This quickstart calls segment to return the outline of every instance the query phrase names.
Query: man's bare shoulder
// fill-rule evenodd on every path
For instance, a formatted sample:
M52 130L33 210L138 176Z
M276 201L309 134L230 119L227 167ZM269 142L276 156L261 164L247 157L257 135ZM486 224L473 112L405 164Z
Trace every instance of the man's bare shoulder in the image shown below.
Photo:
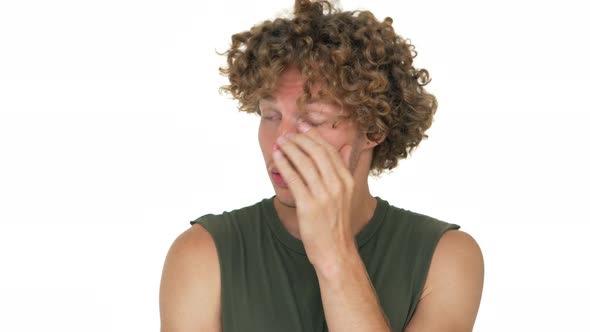
M161 330L166 332L195 331L220 331L221 323L221 299L220 274L218 257L213 237L200 225L196 224L178 236L171 246L164 264L160 289L160 304Z
M200 224L194 224L178 236L172 245L171 249L188 250L187 254L193 253L193 249L208 250L217 255L213 238L209 232Z
M451 230L444 233L439 242L434 253L423 292L415 313L406 331L415 331L432 330L436 325L438 331L471 331L473 327L478 311L482 293L484 278L484 262L481 250L475 239L467 233L457 230Z

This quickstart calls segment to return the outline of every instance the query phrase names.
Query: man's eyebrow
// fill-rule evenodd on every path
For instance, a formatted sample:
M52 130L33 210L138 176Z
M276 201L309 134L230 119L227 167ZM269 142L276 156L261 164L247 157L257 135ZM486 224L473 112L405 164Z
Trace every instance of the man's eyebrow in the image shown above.
M327 104L325 100L317 98L319 99L311 99L299 104L299 109L295 112L302 115L312 113L324 115L329 115L335 112L330 112L326 110L326 108L321 104ZM268 106L273 107L276 103L276 98L270 96L259 99L257 108L259 113L260 111L261 104L271 104Z
M309 109L315 111L324 111L326 107L322 104L317 102L311 102L307 103L304 103L302 106L307 109Z
M259 103L262 102L267 102L272 103L276 102L276 98L269 96L270 97L266 97L259 99Z
M328 111L327 105L328 104L321 100L317 100L315 101L311 101L306 103L302 105L305 112L311 112L315 113L330 114L335 112Z

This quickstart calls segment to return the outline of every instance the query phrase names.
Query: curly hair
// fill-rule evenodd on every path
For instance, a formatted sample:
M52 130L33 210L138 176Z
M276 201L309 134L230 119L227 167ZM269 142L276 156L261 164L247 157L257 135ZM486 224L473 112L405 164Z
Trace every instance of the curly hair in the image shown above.
M370 11L341 11L327 1L296 0L293 17L263 21L249 30L233 35L230 48L222 54L227 56L227 66L219 69L221 74L228 77L230 83L221 87L220 91L231 94L238 102L240 111L259 114L258 107L259 100L270 96L281 73L289 66L295 66L305 78L304 99L311 98L312 85L318 83L322 88L318 96L334 100L351 112L348 117L354 120L371 141L380 142L374 149L370 167L371 175L378 176L386 169L390 170L397 166L399 160L407 157L426 136L425 132L431 125L438 104L435 97L423 88L431 81L427 70L414 68L413 61L417 54L410 41L395 33L390 16L380 23Z

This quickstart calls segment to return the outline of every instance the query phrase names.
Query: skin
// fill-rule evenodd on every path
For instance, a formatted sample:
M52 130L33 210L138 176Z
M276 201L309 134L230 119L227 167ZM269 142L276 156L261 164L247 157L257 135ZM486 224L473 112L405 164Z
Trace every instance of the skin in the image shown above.
M261 120L259 128L259 143L267 168L270 177L272 170L277 170L278 164L271 154L279 149L279 138L290 136L294 139L314 145L314 140L320 140L324 147L331 146L336 151L333 155L340 155L341 161L337 167L345 168L349 171L347 176L354 182L355 190L350 193L354 195L354 204L349 208L356 213L350 216L352 223L348 236L361 230L371 218L376 207L376 199L369 194L368 177L369 167L372 155L372 149L379 143L370 141L360 133L358 127L352 121L344 120L339 120L335 129L332 124L339 119L340 109L334 104L317 102L305 106L310 113L304 114L302 109L297 105L297 100L303 93L303 79L297 71L291 68L285 71L277 84L277 89L274 100L264 100L260 102ZM292 183L286 188L278 185L271 179L276 194L274 205L280 219L288 231L296 237L301 238L295 199L294 194L290 187L297 183ZM304 126L315 129L309 134L315 135L313 139L305 139L308 135L292 136L303 133ZM331 182L326 185L327 189L339 191L338 182ZM324 159L321 169L331 166ZM332 166L325 174L332 174L334 170ZM291 176L290 181L300 181ZM294 157L301 161L301 155ZM287 148L292 145L287 144Z
M297 71L288 68L282 75L273 99L260 102L261 122L259 130L259 141L268 172L279 171L288 186L272 182L276 192L274 203L281 221L292 235L302 240L307 254L317 273L325 315L330 331L392 331L381 309L370 279L354 244L354 237L367 223L375 212L376 200L369 192L367 180L372 151L377 142L368 141L354 123L345 121L332 128L332 124L337 118L339 107L328 103L315 103L304 107L321 114L302 115L296 101L303 93L303 79ZM220 277L217 253L211 236L198 224L186 231L173 243L165 263L160 291L161 331L221 331ZM413 317L405 331L471 331L478 311L483 285L484 265L480 248L469 234L457 230L445 232L435 250L423 292Z

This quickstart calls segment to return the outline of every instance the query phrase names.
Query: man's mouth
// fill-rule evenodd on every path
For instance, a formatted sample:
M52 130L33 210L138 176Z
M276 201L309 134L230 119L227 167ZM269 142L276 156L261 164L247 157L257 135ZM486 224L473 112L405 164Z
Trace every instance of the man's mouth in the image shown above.
M272 172L271 170L271 177L273 181L277 186L286 188L287 186L286 182L278 171L273 170Z

